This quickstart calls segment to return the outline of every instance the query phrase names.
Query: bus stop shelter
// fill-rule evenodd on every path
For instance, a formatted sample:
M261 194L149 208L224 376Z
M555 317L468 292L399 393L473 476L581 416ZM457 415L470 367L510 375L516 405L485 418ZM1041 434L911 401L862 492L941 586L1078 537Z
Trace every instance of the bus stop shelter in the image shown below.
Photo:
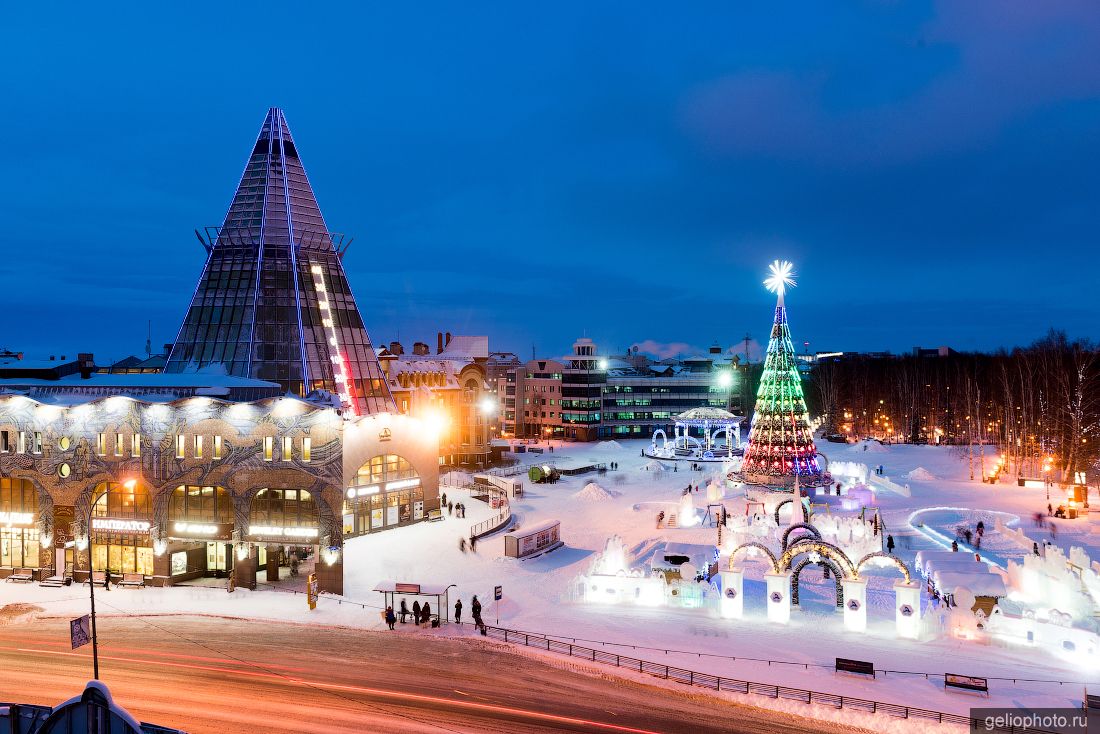
M449 619L449 589L453 584L448 586L390 581L381 581L375 586L374 591L381 593L384 599L384 606L393 607L395 614L399 607L400 599L407 599L410 610L415 597L425 597L428 602L433 605L433 615L439 618L441 624L447 623Z

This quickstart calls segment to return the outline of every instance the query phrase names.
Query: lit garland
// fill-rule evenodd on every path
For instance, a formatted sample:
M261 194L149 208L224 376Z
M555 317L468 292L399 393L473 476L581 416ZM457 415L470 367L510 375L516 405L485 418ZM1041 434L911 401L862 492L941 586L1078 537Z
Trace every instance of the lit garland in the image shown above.
M355 416L359 415L357 404L351 386L348 364L340 348L338 334L331 311L330 300L324 278L324 272L321 266L315 264L310 267L315 282L322 319L322 325L326 333L334 370L335 388L345 408Z
M797 473L800 478L824 479L816 458L816 451L787 318L783 297L786 289L795 285L791 263L777 261L770 266L771 276L764 282L770 291L777 293L778 299L755 409L741 471L747 477L792 477Z

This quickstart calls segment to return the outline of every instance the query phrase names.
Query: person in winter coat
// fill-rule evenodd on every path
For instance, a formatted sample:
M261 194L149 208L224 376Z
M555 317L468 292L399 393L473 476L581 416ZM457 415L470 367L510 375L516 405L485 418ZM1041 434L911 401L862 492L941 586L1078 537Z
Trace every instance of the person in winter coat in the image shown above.
M418 601L414 600L412 608L412 613L415 625L419 626L420 622L421 614L421 609L420 605Z
M1039 548L1037 542L1033 542L1033 551L1034 555L1039 556L1040 554Z
M406 624L409 611L406 600L402 599L399 606L400 614L400 620L402 624Z
M385 620L390 630L394 630L395 628L396 616L392 607L387 607L385 614Z
M958 552L959 547L958 544L957 540L953 540L951 546L952 553L953 552Z
M484 626L481 617L482 606L476 595L474 595L471 604L471 609L472 615L475 625L479 627L479 628Z
M892 535L888 535L886 543L887 553L893 554L895 546L895 543Z
M441 496L441 502L442 506L447 504L447 496L446 492L443 492Z
M456 624L461 624L462 603L460 598L455 603L454 609L455 619Z
M431 611L430 604L426 601L421 610L421 619L424 624L430 624L431 620Z

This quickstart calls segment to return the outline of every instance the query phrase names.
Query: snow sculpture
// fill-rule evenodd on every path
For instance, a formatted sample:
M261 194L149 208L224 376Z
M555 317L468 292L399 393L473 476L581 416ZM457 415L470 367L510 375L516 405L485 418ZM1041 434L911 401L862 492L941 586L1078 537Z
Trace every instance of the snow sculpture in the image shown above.
M694 507L692 495L686 492L680 499L677 518L677 525L680 527L691 527L699 524L700 520Z

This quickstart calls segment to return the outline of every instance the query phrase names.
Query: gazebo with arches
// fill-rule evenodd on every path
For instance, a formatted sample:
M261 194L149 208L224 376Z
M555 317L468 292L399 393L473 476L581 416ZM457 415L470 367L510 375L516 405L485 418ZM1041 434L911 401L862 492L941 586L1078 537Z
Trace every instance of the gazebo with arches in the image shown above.
M654 431L650 448L646 453L652 458L697 461L724 461L742 453L741 426L744 418L723 409L714 407L696 407L674 416L673 435L671 442L663 428ZM721 442L723 434L725 441Z

